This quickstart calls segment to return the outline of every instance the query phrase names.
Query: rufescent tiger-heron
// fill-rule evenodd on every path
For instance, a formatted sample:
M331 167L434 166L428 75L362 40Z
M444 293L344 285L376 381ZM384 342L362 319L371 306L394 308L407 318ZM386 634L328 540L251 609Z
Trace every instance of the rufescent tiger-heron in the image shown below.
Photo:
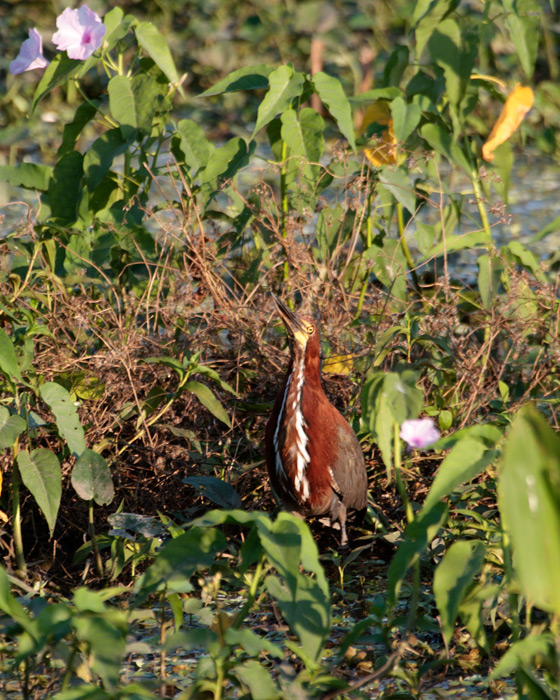
M329 401L321 385L319 331L316 323L293 312L279 299L274 296L277 310L289 334L291 355L287 373L278 393L271 416L266 427L266 456L268 472L273 490L286 509L301 516L330 515L330 525L341 529L340 545L345 548L348 542L346 527L347 509L362 511L367 506L367 477L362 450L353 430L337 409Z

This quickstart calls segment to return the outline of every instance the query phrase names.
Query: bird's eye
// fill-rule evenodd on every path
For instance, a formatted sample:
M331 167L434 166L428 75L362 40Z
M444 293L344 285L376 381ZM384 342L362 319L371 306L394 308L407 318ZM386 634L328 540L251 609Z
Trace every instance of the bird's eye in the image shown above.
M314 326L310 324L311 325L308 325L306 330L308 334L308 335L312 336L315 330Z

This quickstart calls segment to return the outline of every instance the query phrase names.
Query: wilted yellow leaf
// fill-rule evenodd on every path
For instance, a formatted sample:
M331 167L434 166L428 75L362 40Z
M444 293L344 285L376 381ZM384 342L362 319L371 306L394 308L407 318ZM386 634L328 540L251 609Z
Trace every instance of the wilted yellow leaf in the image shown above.
M497 147L509 139L511 136L520 125L528 111L531 109L534 99L534 93L530 87L522 87L518 83L508 97L500 114L486 141L483 146L482 151L483 158L490 163L494 158L494 152Z
M381 134L377 136L375 146L365 149L365 154L369 161L376 167L388 164L394 164L396 161L397 151L396 147L397 143L393 130L393 122L390 108L388 102L381 100L377 100L368 107L364 115L360 129L360 135L363 135L367 129L373 122L386 127Z
M7 515L2 511L0 511L0 520L5 523L7 523L9 519Z
M352 372L353 366L353 355L349 354L343 355L334 355L326 359L322 368L324 373L329 374L337 374L348 375Z

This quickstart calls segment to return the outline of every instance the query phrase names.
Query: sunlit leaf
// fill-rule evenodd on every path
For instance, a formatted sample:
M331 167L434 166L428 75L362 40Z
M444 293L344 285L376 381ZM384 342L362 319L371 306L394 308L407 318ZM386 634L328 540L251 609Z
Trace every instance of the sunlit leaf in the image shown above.
M26 421L18 415L11 415L8 409L4 406L0 406L0 449L5 449L13 446L17 438L27 427Z
M336 122L340 131L347 140L354 151L356 150L356 146L354 134L354 129L350 104L344 92L341 84L339 80L322 72L318 72L313 75L313 84L317 93L325 105Z
M268 76L274 71L274 67L269 65L259 64L260 65L247 66L234 71L217 83L199 95L199 97L208 97L231 92L245 90L265 89L269 87Z
M234 673L245 686L249 689L250 697L254 700L274 700L279 697L279 691L268 670L256 659L250 659L240 663L236 664L234 668Z
M222 404L208 387L200 382L196 381L190 381L185 384L185 389L194 393L203 405L217 418L231 428L231 422L229 417Z
M10 338L4 330L0 327L0 368L5 375L12 381L16 380L21 382L22 378L17 358L15 352L14 346Z
M142 22L135 26L134 29L138 42L165 75L172 84L178 82L178 75L169 47L165 38L151 22Z
M79 456L86 448L84 432L79 419L76 407L72 401L68 391L60 385L54 382L47 382L40 387L39 392L42 398L48 405L55 417L57 426L59 433L66 441L70 450L75 456Z
M72 485L79 496L85 500L89 500L93 499L98 505L105 505L112 502L114 495L114 488L111 473L105 459L99 454L93 450L85 449L77 459L72 472L71 479Z
M350 375L353 370L354 355L350 354L345 354L341 355L332 355L325 360L322 369L323 373L330 374Z
M492 679L509 676L521 667L529 668L533 667L538 659L548 658L553 659L555 652L555 640L553 635L549 632L545 632L540 634L530 634L524 638L513 643L506 651L496 665L490 675Z
M44 191L48 190L49 181L53 170L51 166L32 163L20 163L17 165L0 165L0 180L8 182L12 186L35 190Z
M259 106L256 123L253 133L253 137L262 127L267 125L273 118L282 113L288 108L293 100L301 95L305 79L303 74L298 72L294 72L292 67L285 65L281 65L268 75L269 89Z
M501 0L505 13L505 25L510 34L512 42L526 77L530 78L533 74L535 66L541 32L541 22L542 10L537 0Z
M483 158L487 161L492 161L494 158L494 152L498 146L508 140L520 125L533 104L534 98L534 93L530 87L524 87L517 84L508 97L501 112L488 137L482 148L482 152Z

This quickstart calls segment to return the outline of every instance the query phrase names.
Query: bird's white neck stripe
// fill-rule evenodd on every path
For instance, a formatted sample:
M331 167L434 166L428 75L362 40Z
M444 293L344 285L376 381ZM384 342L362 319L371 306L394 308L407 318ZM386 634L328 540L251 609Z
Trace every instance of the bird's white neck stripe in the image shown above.
M294 488L302 501L306 502L309 497L309 484L306 473L310 458L307 446L308 440L305 430L305 422L301 408L301 400L304 383L304 357L302 357L298 364L294 366L287 380L284 394L273 439L276 457L276 468L278 476L286 480L286 476L279 448L279 437L280 427L283 421L285 408L292 384L295 383L295 389L292 401L292 409L295 421L296 441L296 471L294 479Z

